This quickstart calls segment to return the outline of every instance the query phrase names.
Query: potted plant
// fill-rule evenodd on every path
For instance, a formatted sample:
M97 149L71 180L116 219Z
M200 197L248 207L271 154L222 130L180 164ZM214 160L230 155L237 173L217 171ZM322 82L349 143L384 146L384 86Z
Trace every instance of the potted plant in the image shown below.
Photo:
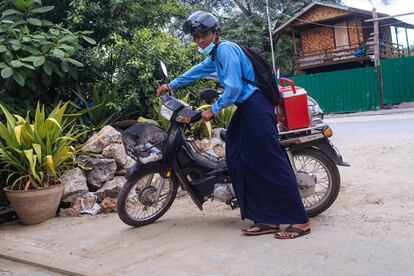
M44 106L37 105L36 111L33 121L30 120L29 114L24 118L18 115L13 115L0 103L0 108L4 115L6 123L0 122L0 162L3 172L8 175L7 180L8 186L4 188L7 197L19 218L23 224L36 224L55 216L63 191L63 186L59 178L61 172L73 166L75 154L72 144L80 134L75 131L72 123L65 114L68 103L59 103L46 118Z

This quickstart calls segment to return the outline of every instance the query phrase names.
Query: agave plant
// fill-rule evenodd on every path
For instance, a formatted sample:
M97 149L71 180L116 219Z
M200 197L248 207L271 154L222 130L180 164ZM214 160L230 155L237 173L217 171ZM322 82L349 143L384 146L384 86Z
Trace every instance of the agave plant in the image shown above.
M26 190L43 188L54 184L59 183L59 176L62 171L73 166L74 162L75 153L74 149L71 145L81 133L73 128L73 121L69 121L65 115L65 111L69 102L63 104L59 103L46 118L44 106L37 105L36 112L32 122L28 114L25 118L18 115L13 115L0 103L0 107L6 119L6 123L0 122L0 162L2 165L2 171L8 175L6 183L11 184L12 189Z

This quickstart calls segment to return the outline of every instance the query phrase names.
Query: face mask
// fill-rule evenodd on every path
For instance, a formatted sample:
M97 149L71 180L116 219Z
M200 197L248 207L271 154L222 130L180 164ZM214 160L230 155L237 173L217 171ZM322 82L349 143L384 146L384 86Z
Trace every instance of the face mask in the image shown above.
M212 51L215 46L215 42L214 41L210 43L205 49L201 49L199 46L198 51L198 52L204 55L209 55L211 51Z

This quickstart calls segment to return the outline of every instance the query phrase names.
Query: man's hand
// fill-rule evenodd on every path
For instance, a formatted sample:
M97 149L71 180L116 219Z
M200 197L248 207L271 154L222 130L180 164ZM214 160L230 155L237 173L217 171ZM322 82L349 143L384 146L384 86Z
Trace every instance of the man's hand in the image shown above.
M203 120L206 122L210 121L214 116L214 114L211 108L211 106L209 109L203 112L202 113L201 115Z
M164 84L160 86L156 91L156 96L159 97L165 93L166 92L172 92L173 90L169 84Z

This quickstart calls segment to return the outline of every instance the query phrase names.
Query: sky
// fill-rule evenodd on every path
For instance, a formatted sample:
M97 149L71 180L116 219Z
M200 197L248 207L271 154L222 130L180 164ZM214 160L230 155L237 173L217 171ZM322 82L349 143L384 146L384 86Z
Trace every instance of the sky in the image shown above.
M379 0L374 0L370 1L366 0L342 0L342 4L348 6L361 9L367 10L371 10L375 7L378 12L385 13L393 16L394 15L403 14L407 13L414 12L414 0L391 0L391 3L389 5L385 5ZM399 43L406 46L406 40L405 31L403 28L399 28L399 32L398 37ZM414 25L414 15L410 15L396 18L404 22L409 23ZM414 46L414 30L408 29L409 44ZM394 28L390 28L392 29L394 44L396 41Z

